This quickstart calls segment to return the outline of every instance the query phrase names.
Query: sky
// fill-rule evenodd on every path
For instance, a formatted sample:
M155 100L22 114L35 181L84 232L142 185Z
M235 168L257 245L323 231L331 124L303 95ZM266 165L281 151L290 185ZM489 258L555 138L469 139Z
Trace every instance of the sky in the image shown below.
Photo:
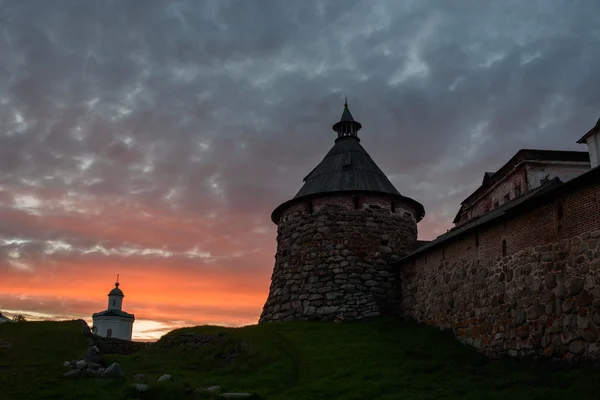
M21 313L30 319L85 319L91 324L91 313L103 310L118 273L124 294L124 310L135 314L134 339L154 339L176 327L206 324L235 326L256 324L267 296L276 248L276 227L269 218L273 208L297 194L303 178L326 155L336 136L330 126L340 118L345 95L355 118L362 123L361 143L401 193L424 204L426 216L419 224L419 239L430 240L449 229L461 202L480 184L484 171L495 171L521 148L587 150L576 142L600 118L600 24L600 1L546 0L488 2L479 0L363 0L164 0L75 1L59 0L0 0L0 311L8 315Z

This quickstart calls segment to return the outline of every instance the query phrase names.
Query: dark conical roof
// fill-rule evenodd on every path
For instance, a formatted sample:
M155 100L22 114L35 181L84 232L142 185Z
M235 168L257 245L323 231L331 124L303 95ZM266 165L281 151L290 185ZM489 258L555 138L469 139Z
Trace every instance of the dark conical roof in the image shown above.
M416 212L417 223L423 218L425 212L423 206L415 200L402 196L361 145L357 133L362 125L354 120L349 110L346 102L341 120L332 127L339 134L334 145L319 164L304 178L304 184L294 198L282 204L274 210L271 217L274 223L278 223L281 212L289 205L301 199L308 199L322 194L345 193L361 193L384 194L412 204Z
M341 122L355 122L355 121L346 103L340 121Z
M363 191L378 192L401 195L357 140L351 136L337 141L318 166L304 178L304 184L294 198L321 193L347 191Z

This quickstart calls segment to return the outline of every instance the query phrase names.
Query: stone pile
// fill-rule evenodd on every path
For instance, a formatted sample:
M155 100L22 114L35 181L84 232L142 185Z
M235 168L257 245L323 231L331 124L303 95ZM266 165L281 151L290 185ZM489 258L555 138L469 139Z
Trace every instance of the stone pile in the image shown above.
M62 375L66 378L78 378L82 377L95 378L120 378L124 376L124 372L118 363L114 363L107 367L105 367L104 360L99 350L95 345L88 348L86 355L80 360L65 361L63 366L70 369Z

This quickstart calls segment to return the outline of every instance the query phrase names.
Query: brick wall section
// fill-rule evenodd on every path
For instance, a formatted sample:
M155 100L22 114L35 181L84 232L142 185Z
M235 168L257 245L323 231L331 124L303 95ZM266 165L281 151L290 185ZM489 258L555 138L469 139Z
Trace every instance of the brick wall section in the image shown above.
M361 195L358 199L358 209L355 208L355 195L324 196L294 204L282 213L278 229L276 258L269 295L263 309L259 322L302 320L317 320L328 321L342 316L346 321L397 313L400 305L400 291L391 268L392 262L407 254L415 248L417 233L415 211L409 205L395 200L393 213L390 198L383 196Z
M569 360L580 357L600 358L600 226L600 183L590 183L584 187L548 200L522 211L520 215L485 227L417 255L399 265L398 274L402 290L402 313L430 325L452 329L459 340L474 346L489 356L495 357L504 355L519 356L536 354L551 357L561 357ZM503 240L506 245L503 257Z

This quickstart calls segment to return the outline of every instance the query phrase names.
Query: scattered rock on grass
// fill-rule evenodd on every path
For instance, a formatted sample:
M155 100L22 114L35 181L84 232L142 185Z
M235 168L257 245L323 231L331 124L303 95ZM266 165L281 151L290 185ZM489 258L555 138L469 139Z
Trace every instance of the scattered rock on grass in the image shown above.
M77 378L81 376L82 375L82 371L79 369L73 369L69 371L68 371L62 375L63 377L68 378Z
M105 377L110 377L119 378L124 376L125 374L123 370L119 364L117 363L113 363L107 368L102 372L102 376Z
M135 387L136 391L140 392L144 392L148 390L149 386L147 384L139 383L138 383L133 386Z
M171 381L172 380L172 376L168 374L165 374L158 378L157 382Z
M223 393L219 395L220 398L227 399L242 399L251 398L252 396L252 394L248 393Z
M141 382L142 383L146 381L146 378L144 374L136 374L135 376L134 374L134 378L137 382Z
M198 389L195 391L202 393L204 393L217 394L221 392L221 387L216 385L206 388Z

